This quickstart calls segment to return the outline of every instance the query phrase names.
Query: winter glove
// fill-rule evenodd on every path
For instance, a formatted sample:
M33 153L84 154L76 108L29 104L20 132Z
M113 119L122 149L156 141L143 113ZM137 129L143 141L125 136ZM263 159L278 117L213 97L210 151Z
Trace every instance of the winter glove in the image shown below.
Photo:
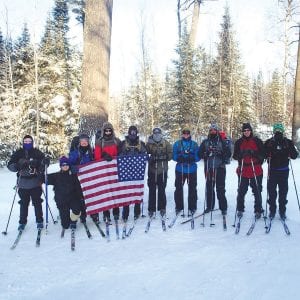
M178 156L177 161L178 163L182 163L186 162L186 159L181 155L182 156Z
M19 158L18 164L20 168L20 169L24 169L28 167L29 165L29 161L27 159L23 158L21 158L20 160Z
M37 168L39 163L37 159L32 159L32 157L29 161L29 167L32 168Z
M102 151L102 158L107 161L112 161L112 159L113 159L111 155L104 151L103 153Z
M195 157L191 156L189 157L188 158L188 163L190 163L190 164L195 162Z
M254 152L254 150L248 149L246 150L242 150L241 153L241 158L243 158L247 156L253 156Z

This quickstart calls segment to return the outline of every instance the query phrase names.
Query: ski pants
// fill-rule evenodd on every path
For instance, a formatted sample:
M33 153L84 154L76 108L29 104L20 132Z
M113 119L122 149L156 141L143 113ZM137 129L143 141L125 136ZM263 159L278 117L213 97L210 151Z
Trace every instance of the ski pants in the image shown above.
M276 207L277 189L277 185L278 187L278 192L279 212L283 215L286 211L287 198L288 188L288 184L289 170L279 171L281 170L270 170L270 173L268 182L267 186L269 199L268 200L270 212L275 214L277 206Z
M71 221L70 216L70 209L75 215L79 215L81 211L80 207L82 203L78 202L72 202L70 203L66 203L61 205L57 205L57 209L58 208L61 221L61 224L64 229L68 229L71 223L75 223L76 225L76 221Z
M119 218L119 207L115 208L114 207L112 211L113 213L114 219L118 220ZM103 215L104 221L106 220L110 220L110 211L108 210L104 211L103 210Z
M157 200L157 209L158 211L162 210L166 210L166 195L165 191L167 183L167 172L164 172L160 174L152 173L153 172L148 172L148 182L149 192L148 211L151 212L156 212L156 198Z
M21 200L19 201L20 207L20 214L19 223L22 224L26 224L27 222L28 213L28 209L30 201L31 200L34 207L36 220L36 223L43 223L43 218L42 201L41 197L42 193L42 189L39 185L38 187L27 189L20 188L18 191Z
M141 203L135 203L134 206L134 217L137 218L140 216L141 212ZM124 206L122 212L122 218L125 220L127 220L129 216L129 204L128 206Z
M261 195L262 189L262 181L263 175L259 175L261 176L256 176L256 180L255 181L255 177L251 178L241 177L238 191L237 202L237 210L243 212L245 207L244 203L245 201L245 196L248 190L248 188L249 184L251 188L254 195L255 200L254 205L254 212L262 212L262 199ZM257 183L256 185L256 181L257 179Z
M176 212L180 211L184 209L184 200L183 189L185 181L187 181L188 187L188 210L194 212L196 211L197 207L197 172L193 173L184 173L176 171L175 172L175 189L174 196L176 208Z
M206 202L207 208L213 210L215 206L215 186L216 188L216 192L219 203L219 208L222 212L227 210L227 200L225 194L225 188L226 168L224 167L220 167L215 169L210 169L206 174Z

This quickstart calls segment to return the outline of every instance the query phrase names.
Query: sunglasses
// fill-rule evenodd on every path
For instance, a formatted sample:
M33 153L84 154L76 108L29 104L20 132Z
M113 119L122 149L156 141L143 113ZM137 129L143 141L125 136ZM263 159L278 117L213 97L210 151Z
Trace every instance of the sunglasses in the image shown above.
M105 133L109 133L113 131L110 129L105 129L104 131Z
M70 165L66 163L62 163L61 166L62 167L68 166Z
M183 131L182 134L188 134L189 136L190 132L191 131Z
M248 129L244 129L246 130L243 130L243 132L250 132L252 130Z

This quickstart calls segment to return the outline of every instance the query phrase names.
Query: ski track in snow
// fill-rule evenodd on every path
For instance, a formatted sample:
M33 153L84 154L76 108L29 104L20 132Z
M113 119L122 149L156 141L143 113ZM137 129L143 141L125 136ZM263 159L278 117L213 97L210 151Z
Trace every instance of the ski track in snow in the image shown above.
M298 283L300 279L300 263L298 257L300 250L300 215L291 174L290 172L287 212L287 223L291 232L290 236L286 235L278 216L274 220L269 234L265 234L264 221L259 219L251 236L246 236L253 217L253 197L249 190L245 202L246 207L239 234L235 236L233 226L237 188L236 161L227 166L226 194L228 201L227 231L223 231L221 211L213 212L214 227L209 227L210 215L205 215L205 227L200 226L202 217L195 220L195 229L191 230L190 223L180 225L183 218L179 217L174 227L163 233L159 213L152 222L148 234L144 233L148 218L140 218L129 238L116 240L115 227L110 225L111 240L108 244L88 217L88 225L93 237L90 241L80 223L76 232L76 251L70 252L70 231L66 230L64 239L60 238L61 228L59 224L54 225L49 213L48 234L42 233L40 248L35 248L36 231L33 208L30 204L28 224L16 249L9 250L16 236L19 210L17 195L7 235L0 236L0 300L15 299L21 300L52 299L60 300L68 298L87 299L223 299L298 299ZM13 187L17 178L14 173L0 169L0 230L5 230L14 192ZM174 216L174 162L170 163L167 191L167 225ZM198 167L198 210L196 214L203 210L204 190L203 162L199 162ZM53 199L52 187L49 187L49 204L55 218L58 214ZM300 159L293 162L297 184L300 176ZM266 178L264 178L263 203L264 209L266 198ZM146 186L144 213L146 215L148 190ZM185 187L185 206L187 206L187 188ZM57 170L57 165L51 165L51 171ZM129 227L133 222L131 214Z

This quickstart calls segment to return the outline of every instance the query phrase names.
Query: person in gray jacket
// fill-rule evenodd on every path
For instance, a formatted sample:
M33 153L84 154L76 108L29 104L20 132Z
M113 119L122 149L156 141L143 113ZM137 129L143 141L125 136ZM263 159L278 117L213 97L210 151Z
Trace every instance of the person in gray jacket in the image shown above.
M160 211L161 216L164 217L166 212L166 195L165 191L167 183L168 169L168 163L172 158L172 145L163 137L162 132L160 128L154 128L152 132L154 133L150 136L146 145L147 151L150 157L148 168L148 178L149 196L148 209L149 215L151 218L156 211L156 197L157 199L157 210ZM156 195L156 190L157 192L157 198Z
M37 228L43 228L43 218L42 201L41 197L42 193L42 185L44 177L45 164L49 164L48 159L45 159L45 155L39 150L33 146L33 138L29 135L24 135L22 148L13 153L7 165L8 169L13 172L17 172L18 179L17 182L18 193L21 200L19 201L20 207L20 214L18 230L24 230L27 223L28 211L29 204L31 199L34 207L37 226Z

